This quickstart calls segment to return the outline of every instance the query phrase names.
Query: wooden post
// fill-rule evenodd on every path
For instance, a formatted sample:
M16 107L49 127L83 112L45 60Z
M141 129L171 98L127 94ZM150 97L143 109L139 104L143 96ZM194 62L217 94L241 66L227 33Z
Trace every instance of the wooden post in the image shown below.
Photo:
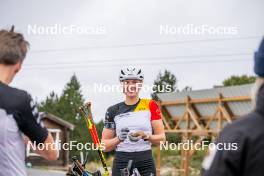
M218 117L218 128L217 126L218 130L221 130L222 128L222 124L223 114L221 110L222 104L222 96L223 95L219 94L218 103L219 116Z
M183 176L188 176L189 174L189 150L185 150L181 149L182 151L182 158L181 156L182 162L182 168L181 168L183 171ZM188 136L190 136L186 133L182 135L183 139L182 140L183 143L188 142L188 138L189 140Z
M182 175L187 176L189 175L189 150L186 150L182 149L183 151L183 167L182 169L184 170L184 174ZM189 138L189 134L188 132L181 135L183 136L182 138L182 142L184 143L188 143ZM186 123L187 123L186 125L187 129L190 129L190 116L189 111L186 115ZM188 111L190 108L190 100L191 100L189 96L188 96L186 100L186 110Z

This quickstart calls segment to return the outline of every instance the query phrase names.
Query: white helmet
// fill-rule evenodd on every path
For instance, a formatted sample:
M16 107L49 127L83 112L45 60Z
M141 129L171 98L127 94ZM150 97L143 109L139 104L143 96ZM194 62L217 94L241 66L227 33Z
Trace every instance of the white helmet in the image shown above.
M138 69L133 67L131 68L127 68L121 69L120 73L119 78L120 81L129 80L144 80L144 76L141 69Z

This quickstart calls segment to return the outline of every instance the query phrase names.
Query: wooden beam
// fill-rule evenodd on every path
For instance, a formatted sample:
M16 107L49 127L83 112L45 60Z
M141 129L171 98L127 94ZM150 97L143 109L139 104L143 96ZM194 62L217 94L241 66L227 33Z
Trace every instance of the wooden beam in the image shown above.
M222 101L225 102L243 101L250 101L251 99L251 97L249 96L238 96L234 97L226 97L222 98ZM188 102L191 104L193 104L197 103L195 104L204 103L218 103L219 99L220 98L207 98L205 99L193 99ZM162 102L159 104L162 106L169 106L178 105L182 105L186 104L186 100L178 100L174 101L170 101Z
M163 114L161 113L161 115L163 122L165 125L165 127L169 130L171 130L171 128L169 124ZM160 110L162 113L163 108L162 110L161 102L159 100L158 105ZM171 117L170 113L167 111L166 107L164 107L164 111L166 111L167 115Z
M249 96L239 96L235 97L223 97L222 100L224 102L239 101L250 101L253 99Z
M168 128L166 129L171 130L171 128L167 121L165 117L161 114L162 120L165 125L166 128L164 129Z
M186 118L185 117L187 113L187 111L185 111L183 116L177 120L177 122L174 128L173 127L174 130L178 129L182 120Z
M176 130L165 130L166 133L190 133L194 134L205 135L206 137L207 133L218 133L221 131L217 129L215 130L198 130L182 129L178 129Z
M190 160L189 154L189 150L183 150L183 157L182 155L183 162L182 169L184 170L184 174L182 175L187 176L189 175L189 161L190 163L189 158ZM190 136L188 133L184 134L183 134L182 138L183 136L182 142L184 143L188 142Z
M217 120L217 118L215 118L215 114L208 116L199 116L201 120L205 120L203 121L210 120L212 118L215 120ZM177 121L181 118L183 117L181 116L173 116L173 118L169 120L172 120ZM233 120L238 119L239 119L239 116L233 116L229 115L231 116Z
M189 113L192 120L198 128L199 130L203 130L203 128L199 123L197 120L198 120L198 118L195 113L192 109L188 108L188 110L187 110Z
M218 108L216 108L216 110L212 117L209 118L206 123L205 129L209 129L212 121L215 120L217 120L217 116L219 112Z
M227 120L228 123L231 123L232 122L232 118L225 108L226 107L221 106L219 107L221 112L223 113L223 117Z

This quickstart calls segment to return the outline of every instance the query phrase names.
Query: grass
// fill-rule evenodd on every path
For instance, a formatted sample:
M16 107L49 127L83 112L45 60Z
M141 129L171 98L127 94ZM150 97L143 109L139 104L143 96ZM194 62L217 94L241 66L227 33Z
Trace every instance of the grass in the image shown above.
M161 175L164 176L175 176L182 175L179 173L183 173L181 171L181 151L177 150L162 150L161 153ZM197 150L194 155L190 158L189 175L192 176L200 176L201 167L203 159L206 153L206 150ZM153 155L155 158L156 160L157 152L157 148L154 148L153 151Z

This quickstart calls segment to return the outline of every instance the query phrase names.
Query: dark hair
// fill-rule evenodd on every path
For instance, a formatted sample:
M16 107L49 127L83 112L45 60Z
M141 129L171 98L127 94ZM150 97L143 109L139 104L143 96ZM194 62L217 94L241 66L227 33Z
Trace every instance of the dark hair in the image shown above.
M13 25L10 31L4 30L0 30L0 64L10 65L14 65L19 62L23 61L26 55L27 51L29 47L29 43L25 40L22 34L14 32L14 27Z

